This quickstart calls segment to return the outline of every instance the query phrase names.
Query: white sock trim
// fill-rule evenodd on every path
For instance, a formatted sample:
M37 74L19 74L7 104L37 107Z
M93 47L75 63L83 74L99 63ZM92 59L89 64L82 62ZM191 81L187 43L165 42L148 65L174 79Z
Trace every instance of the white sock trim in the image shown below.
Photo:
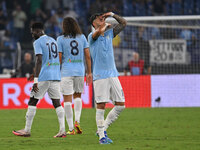
M29 105L28 108L29 109L35 109L36 111L37 108L38 107Z
M82 99L78 97L73 100L75 101L81 101L82 103Z
M64 106L67 105L72 105L72 102L64 102Z
M63 110L63 108L64 107L60 106L55 109L57 113L58 112Z
M96 109L96 113L97 112L104 115L105 110L103 109Z
M121 106L118 106L118 105L113 108L117 109L115 110L121 113L125 108L125 105Z
M125 106L115 106L108 114L106 118L105 123L104 130L106 131L109 126L116 120L117 120L118 117L123 110L124 110Z

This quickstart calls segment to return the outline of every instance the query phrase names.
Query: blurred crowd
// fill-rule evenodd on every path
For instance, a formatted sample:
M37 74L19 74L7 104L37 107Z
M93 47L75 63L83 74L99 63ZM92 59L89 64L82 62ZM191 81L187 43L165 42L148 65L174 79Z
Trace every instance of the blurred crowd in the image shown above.
M200 0L0 0L0 43L1 47L8 47L12 49L15 48L14 43L18 41L23 42L31 41L31 37L29 33L29 27L32 21L41 21L45 23L46 33L54 37L58 36L62 32L61 25L63 18L67 16L71 16L77 19L85 35L89 34L90 29L88 17L95 12L103 12L112 11L119 14L123 16L141 16L164 15L191 15L200 14Z
M31 45L32 39L30 32L30 24L35 21L42 21L45 25L45 33L55 38L62 33L62 21L64 17L70 16L75 18L79 23L84 34L87 36L91 29L91 27L89 24L89 19L90 15L96 12L106 12L111 11L116 13L122 16L133 16L174 15L195 15L200 14L200 0L0 0L0 50L5 49L16 50L17 45L16 44L18 41L23 44ZM123 42L121 43L121 47L125 47L128 45L132 48L138 48L139 40L130 42L137 45L138 46L131 45L126 43L129 39L135 40L141 38L146 41L151 37L147 37L147 35L145 32L150 32L153 34L148 34L152 37L157 38L162 36L160 31L156 28L151 28L151 31L147 31L145 28L137 29L137 35L132 28L132 34L129 34L129 36L136 36L129 38L128 36L124 36ZM2 72L3 64L14 66L9 63L5 63L7 58L5 54L0 54L1 61L0 68L0 73ZM188 36L186 38L196 38L192 33L187 33L192 31L184 31L185 33L179 34L181 36ZM124 33L131 31L127 28Z

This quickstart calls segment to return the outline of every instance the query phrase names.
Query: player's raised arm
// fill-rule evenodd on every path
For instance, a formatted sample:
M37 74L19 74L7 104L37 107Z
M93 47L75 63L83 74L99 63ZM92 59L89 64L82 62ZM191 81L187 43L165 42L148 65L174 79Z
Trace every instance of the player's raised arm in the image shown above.
M106 17L110 17L108 16L115 18L119 24L116 25L113 29L113 31L114 37L122 31L125 27L127 23L127 21L122 17L113 13L114 12L110 12L103 14L103 17L108 18Z
M115 26L113 30L114 36L114 37L122 31L125 27L127 23L125 19L124 18L119 16L119 15L114 14L113 18L115 18L119 23L119 24Z
M99 36L104 34L104 32L106 29L106 28L111 26L111 24L107 23L105 23L105 17L103 17L103 13L97 13L93 14L90 18L90 21L92 25L95 29L95 30L92 35L93 40L96 40Z
M112 24L106 23L102 24L99 28L96 29L92 36L92 37L95 41L99 36L103 34L107 27L108 27Z

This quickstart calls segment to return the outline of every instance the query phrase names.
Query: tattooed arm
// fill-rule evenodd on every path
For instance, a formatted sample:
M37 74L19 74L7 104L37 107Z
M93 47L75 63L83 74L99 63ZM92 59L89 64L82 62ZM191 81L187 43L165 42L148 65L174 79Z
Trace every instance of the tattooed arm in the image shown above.
M119 24L116 25L113 29L114 37L122 31L125 27L127 23L127 22L123 17L119 17L121 16L115 14L111 12L107 12L109 13L106 13L102 16L106 18L109 16L111 16L116 19Z
M119 24L116 25L113 30L114 36L114 37L122 31L125 27L127 23L125 19L124 18L119 16L119 15L114 14L113 18L115 18L118 22Z

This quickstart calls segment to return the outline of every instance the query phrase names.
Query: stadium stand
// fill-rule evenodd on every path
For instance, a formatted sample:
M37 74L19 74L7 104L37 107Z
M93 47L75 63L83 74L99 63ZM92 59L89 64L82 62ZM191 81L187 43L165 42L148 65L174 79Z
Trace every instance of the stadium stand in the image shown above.
M87 36L91 29L88 19L90 15L96 12L103 12L112 11L117 13L122 16L142 16L165 15L200 15L200 0L163 0L161 4L156 0L108 0L76 0L72 1L66 0L28 0L0 0L0 9L3 15L0 15L0 19L7 18L4 25L0 27L0 31L4 31L2 37L0 40L0 74L4 72L5 69L15 69L16 64L15 55L16 55L18 38L16 38L16 30L14 24L16 19L13 15L13 11L16 7L20 7L27 17L24 20L25 25L23 30L21 30L20 38L20 42L22 49L22 59L24 53L28 52L32 53L32 38L29 30L30 24L34 21L40 21L45 22L46 33L56 38L61 32L61 23L63 18L69 14L77 19L82 28L84 34ZM142 47L151 39L159 39L177 37L187 40L187 47L191 57L191 63L186 66L178 65L178 70L175 65L174 69L163 72L159 71L159 67L163 68L168 67L168 65L162 66L157 66L158 69L152 70L152 74L167 73L178 73L178 71L182 66L186 73L194 73L199 72L200 69L192 66L200 63L200 55L197 55L197 50L199 47L199 30L182 31L178 29L168 29L165 31L159 28L142 28L140 29L128 26L123 33L124 35L131 30L132 32L126 36L122 36L121 43L118 47L137 50L142 49L145 51ZM169 32L172 31L172 34L163 34L163 32ZM117 69L123 71L123 66ZM147 57L143 59L148 60L148 54ZM158 8L159 5L161 9ZM143 57L141 53L141 57Z

